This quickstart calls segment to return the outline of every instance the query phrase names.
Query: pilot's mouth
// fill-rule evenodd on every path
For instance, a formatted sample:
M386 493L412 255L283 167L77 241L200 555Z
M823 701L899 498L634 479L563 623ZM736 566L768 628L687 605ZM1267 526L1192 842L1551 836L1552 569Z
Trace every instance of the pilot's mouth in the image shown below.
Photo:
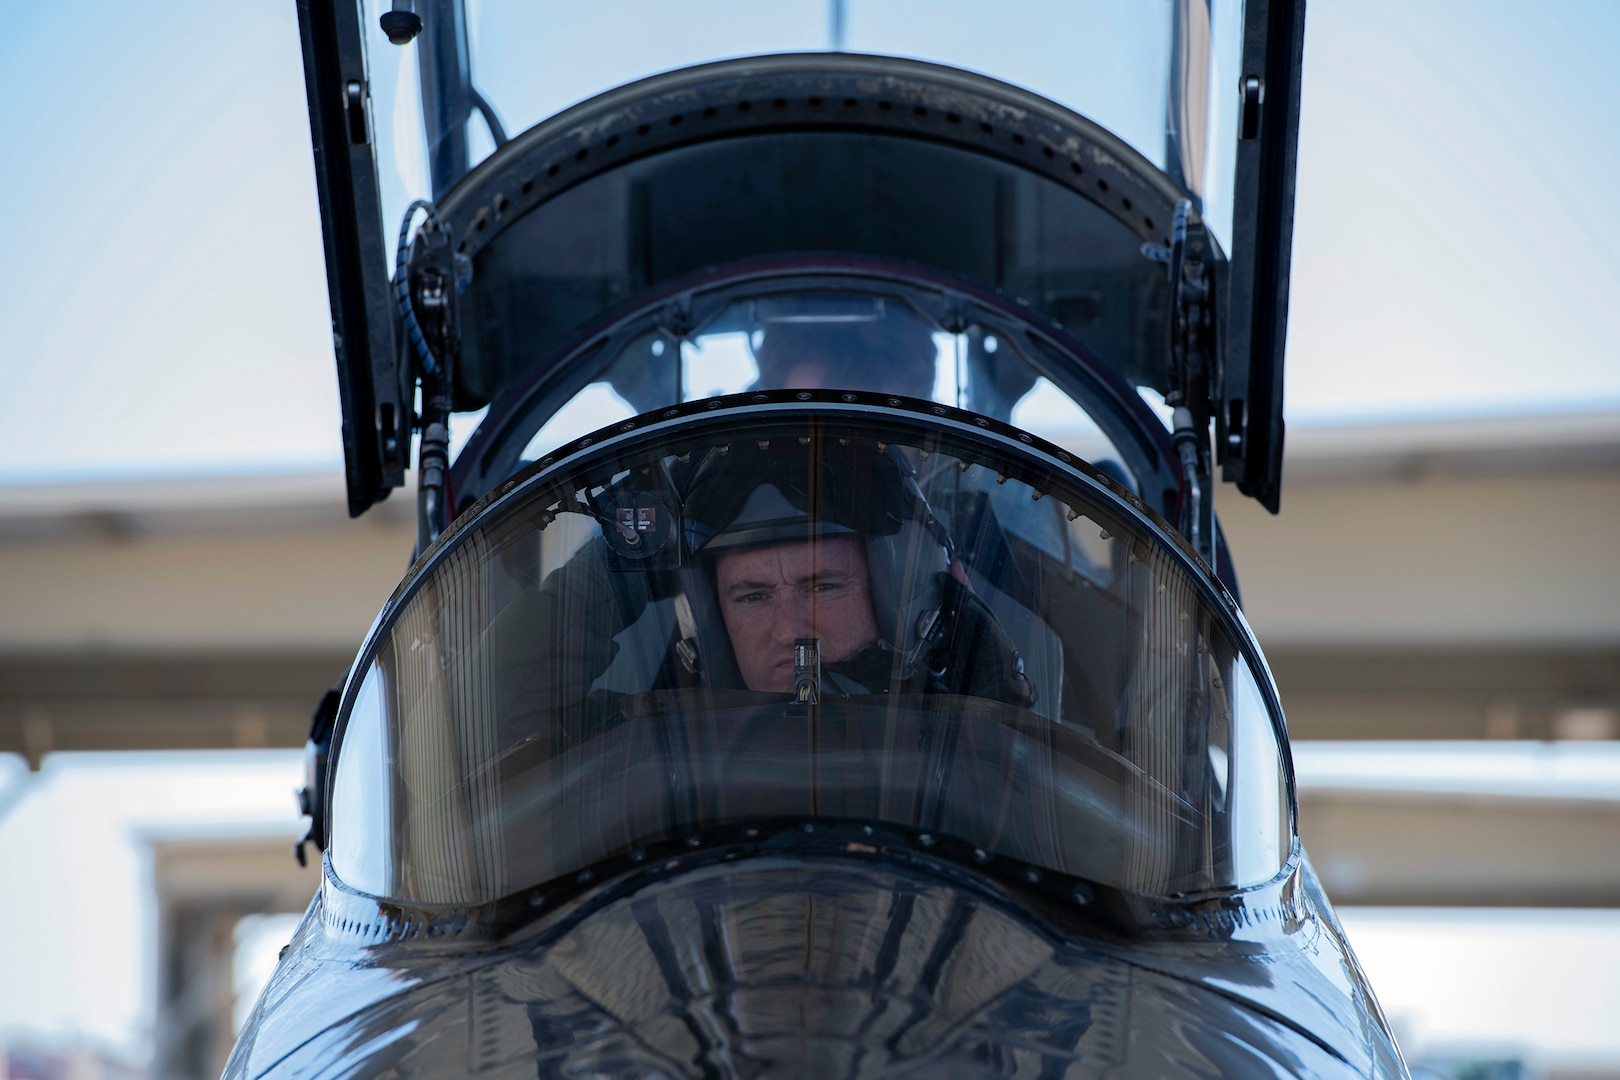
M773 665L770 671L770 684L774 692L785 693L792 693L794 684L794 664L791 655L784 661L780 661Z

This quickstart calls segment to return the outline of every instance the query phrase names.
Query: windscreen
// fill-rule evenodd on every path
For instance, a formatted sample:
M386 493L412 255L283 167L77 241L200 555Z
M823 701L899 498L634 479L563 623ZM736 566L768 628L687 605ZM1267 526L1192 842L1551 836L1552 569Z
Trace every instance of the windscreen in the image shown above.
M1100 485L959 430L846 412L782 409L652 430L536 478L458 532L376 633L357 670L334 766L331 861L338 878L365 893L419 903L478 904L565 876L646 843L684 840L719 825L832 818L925 830L1010 858L1137 893L1187 893L1270 880L1287 859L1292 829L1274 722L1254 674L1179 553Z

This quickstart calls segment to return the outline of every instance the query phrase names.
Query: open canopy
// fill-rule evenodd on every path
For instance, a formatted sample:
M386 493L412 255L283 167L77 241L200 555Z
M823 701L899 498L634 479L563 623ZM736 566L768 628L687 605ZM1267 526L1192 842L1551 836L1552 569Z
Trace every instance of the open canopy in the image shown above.
M1275 508L1281 453L1281 367L1303 6L1300 0L1181 0L1135 16L1065 7L1062 24L1022 26L1033 52L1058 41L1087 78L1028 91L980 74L915 60L834 52L769 55L686 67L605 92L545 119L507 51L488 43L527 31L486 4L472 24L459 0L422 0L384 13L348 0L299 2L344 406L351 510L357 513L403 480L418 380L442 377L445 411L477 409L560 363L577 336L645 293L721 268L858 258L888 259L1017 300L1036 324L1065 331L1120 380L1181 404L1206 477L1217 463L1248 492ZM394 232L409 200L400 162L416 162L434 207L407 252L398 293L390 279ZM1006 20L1053 19L1054 8L1012 5ZM931 52L961 63L973 50L942 38ZM384 39L378 17L388 15L404 49Z

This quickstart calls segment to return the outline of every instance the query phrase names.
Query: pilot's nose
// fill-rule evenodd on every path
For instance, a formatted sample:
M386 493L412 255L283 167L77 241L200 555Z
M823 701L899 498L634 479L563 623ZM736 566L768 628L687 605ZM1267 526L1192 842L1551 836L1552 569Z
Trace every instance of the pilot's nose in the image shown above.
M794 591L778 608L776 624L778 641L792 642L800 638L815 636L814 631L814 614L812 597Z

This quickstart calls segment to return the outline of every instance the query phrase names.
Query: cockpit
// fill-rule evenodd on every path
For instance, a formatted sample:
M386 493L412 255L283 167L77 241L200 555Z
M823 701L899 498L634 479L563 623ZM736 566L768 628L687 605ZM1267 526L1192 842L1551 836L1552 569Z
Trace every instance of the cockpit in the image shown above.
M330 861L337 879L365 893L410 903L472 905L495 901L647 846L754 822L877 824L963 840L982 855L1140 894L1196 894L1265 882L1289 859L1293 830L1275 697L1234 606L1185 546L1123 483L1071 453L1000 421L930 399L863 390L787 389L705 399L636 416L563 444L490 493L425 555L383 614L350 680L333 773ZM875 320L777 322L745 332L760 372L773 364L769 334L792 336L807 364L836 327L872 337ZM922 327L914 344L933 350L936 374L958 347ZM836 310L820 297L790 314Z

